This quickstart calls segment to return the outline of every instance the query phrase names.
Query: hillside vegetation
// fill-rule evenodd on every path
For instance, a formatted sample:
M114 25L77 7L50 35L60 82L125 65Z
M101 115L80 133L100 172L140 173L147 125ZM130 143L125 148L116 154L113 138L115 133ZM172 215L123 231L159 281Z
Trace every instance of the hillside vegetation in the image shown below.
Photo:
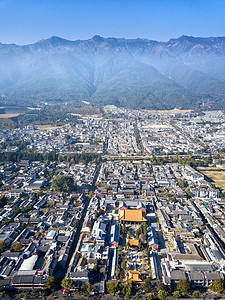
M225 38L197 38L185 36L165 42L158 42L145 39L138 39L128 40L121 38L104 38L96 36L88 40L69 41L56 37L40 41L32 45L18 46L14 44L8 45L0 44L0 103L27 104L25 105L37 104L46 102L71 103L78 105L83 101L88 101L93 104L98 105L111 104L133 108L161 109L182 108L223 108L225 103Z

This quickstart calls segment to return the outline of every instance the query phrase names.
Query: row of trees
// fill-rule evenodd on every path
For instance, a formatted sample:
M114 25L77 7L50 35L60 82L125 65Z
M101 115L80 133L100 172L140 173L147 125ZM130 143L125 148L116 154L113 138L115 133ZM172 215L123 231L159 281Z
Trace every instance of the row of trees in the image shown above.
M107 290L109 294L114 295L119 291L123 294L123 298L126 300L127 300L131 299L132 293L132 284L131 282L127 283L124 284L120 283L119 284L115 282L108 282L107 285Z
M111 295L115 295L119 290L123 295L125 300L126 299L130 299L132 295L132 283L129 283L129 282L125 284L113 282L109 282L107 285L107 290ZM186 279L182 279L177 283L175 291L171 294L175 298L185 297L189 294L190 290L190 284L188 280ZM224 284L223 280L219 279L215 279L210 287L211 290L217 293L223 293L225 292L224 288ZM168 297L168 292L163 284L160 282L158 286L158 299L163 300L164 300ZM148 288L146 289L143 283L142 288L142 290L145 290L148 294L147 293L147 298L148 300L152 300L153 296L150 292L149 294L150 288L150 283L148 280ZM192 295L192 298L199 298L201 294L199 290L194 290L191 295ZM137 299L142 297L141 296L141 295L138 296L136 292L135 296Z
M137 122L133 124L134 128L134 133L136 140L137 145L139 149L140 150L142 151L143 150L143 146L141 138L140 133L137 126Z
M131 282L124 283L111 281L107 283L107 290L110 295L115 296L116 292L120 292L125 300L130 300L135 293L135 299L142 299L142 294L134 288ZM64 278L60 285L57 282L54 276L50 276L45 284L48 289L52 292L56 291L57 286L61 285L64 289L70 291L73 285L73 280L70 278ZM173 297L177 299L181 297L187 297L190 291L190 282L186 279L181 279L177 284L175 291L172 294ZM224 282L220 279L216 279L209 288L216 293L224 293ZM169 294L164 285L160 281L157 291L157 295L159 300L166 300ZM93 290L93 286L89 283L83 283L80 288L80 294L84 295L89 296ZM140 287L147 292L146 300L152 300L154 295L151 293L149 293L150 282L148 282L148 289L145 289L143 285ZM195 290L191 294L192 298L199 298L201 294L199 290Z
M46 282L45 284L48 289L52 291L54 291L55 290L57 286L57 282L54 276L50 276ZM61 283L61 286L66 290L70 291L70 288L71 290L73 284L73 280L70 278L64 278ZM90 283L85 283L83 285L82 283L80 290L82 295L83 294L89 295L93 288Z
M19 162L20 160L41 161L57 161L61 162L64 161L76 163L81 163L79 162L85 163L94 162L98 163L101 159L100 155L93 153L82 153L68 154L64 154L64 155L56 153L56 151L54 151L47 153L38 153L37 151L31 150L21 150L23 151L15 152L1 152L0 155L0 162L5 161Z
M172 294L174 298L179 298L183 296L186 297L190 291L190 284L188 280L186 279L181 279L177 284L176 289ZM222 279L217 279L211 284L210 289L213 291L217 293L224 293L224 283ZM159 284L158 293L158 298L161 300L165 300L168 295L168 293L165 289L163 285L164 284ZM192 292L192 297L195 298L199 298L201 294L199 290L196 290Z
M107 290L111 295L115 295L119 290L123 295L125 300L126 299L131 299L132 293L132 284L133 283L129 282L125 284L113 282L109 282L108 284L107 282ZM178 298L182 296L186 296L188 292L190 287L189 282L185 279L183 279L178 282L177 286L177 290L173 293L174 298ZM167 298L168 294L163 284L161 282L158 287L158 297L160 300L164 300ZM152 300L153 299L153 295L149 292L150 283L148 280L148 286L147 290L142 284L142 290L144 290L148 292L147 297L148 300ZM136 300L137 299L141 299L141 295L137 292L135 295ZM197 294L199 297L199 293L194 292L193 294L196 298Z
M206 167L212 162L212 158L210 157L194 157L191 155L169 155L162 157L163 156L158 156L158 157L153 155L152 159L151 157L150 160L151 164L156 165L163 165L167 163L178 163L182 165L190 165L190 166L195 168L198 167Z

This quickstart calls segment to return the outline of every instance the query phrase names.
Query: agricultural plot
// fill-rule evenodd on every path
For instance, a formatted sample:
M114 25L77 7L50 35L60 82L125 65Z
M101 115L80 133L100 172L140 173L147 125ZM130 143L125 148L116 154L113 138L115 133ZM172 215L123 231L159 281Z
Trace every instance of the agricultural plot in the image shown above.
M223 171L205 171L204 173L208 178L212 179L216 186L224 190L225 192L225 172Z

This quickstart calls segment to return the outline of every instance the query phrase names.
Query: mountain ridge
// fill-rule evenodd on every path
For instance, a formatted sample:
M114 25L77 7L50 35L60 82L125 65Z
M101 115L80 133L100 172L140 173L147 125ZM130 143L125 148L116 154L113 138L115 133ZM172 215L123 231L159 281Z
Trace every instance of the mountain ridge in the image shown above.
M14 44L0 44L0 92L1 96L0 101L24 101L30 103L37 103L41 101L68 101L72 103L78 103L83 100L87 100L97 105L106 104L115 104L121 106L136 107L141 103L141 107L158 109L163 105L169 108L179 107L186 108L198 108L208 103L209 108L225 106L225 37L213 37L205 38L188 36L184 35L176 39L171 39L167 42L160 42L143 38L131 39L110 37L106 38L96 35L89 39L72 41L55 36L39 41L35 43L21 46Z

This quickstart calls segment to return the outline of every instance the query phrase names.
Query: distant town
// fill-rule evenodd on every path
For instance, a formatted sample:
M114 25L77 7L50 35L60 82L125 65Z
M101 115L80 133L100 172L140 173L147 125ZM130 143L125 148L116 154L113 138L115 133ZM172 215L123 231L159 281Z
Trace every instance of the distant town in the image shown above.
M213 299L217 297L224 298L225 249L225 115L223 110L211 111L171 110L163 111L135 110L108 105L98 111L74 114L74 120L65 116L64 121L47 124L21 121L17 122L18 126L6 126L0 130L0 298L25 299L134 299L167 299L190 298Z

